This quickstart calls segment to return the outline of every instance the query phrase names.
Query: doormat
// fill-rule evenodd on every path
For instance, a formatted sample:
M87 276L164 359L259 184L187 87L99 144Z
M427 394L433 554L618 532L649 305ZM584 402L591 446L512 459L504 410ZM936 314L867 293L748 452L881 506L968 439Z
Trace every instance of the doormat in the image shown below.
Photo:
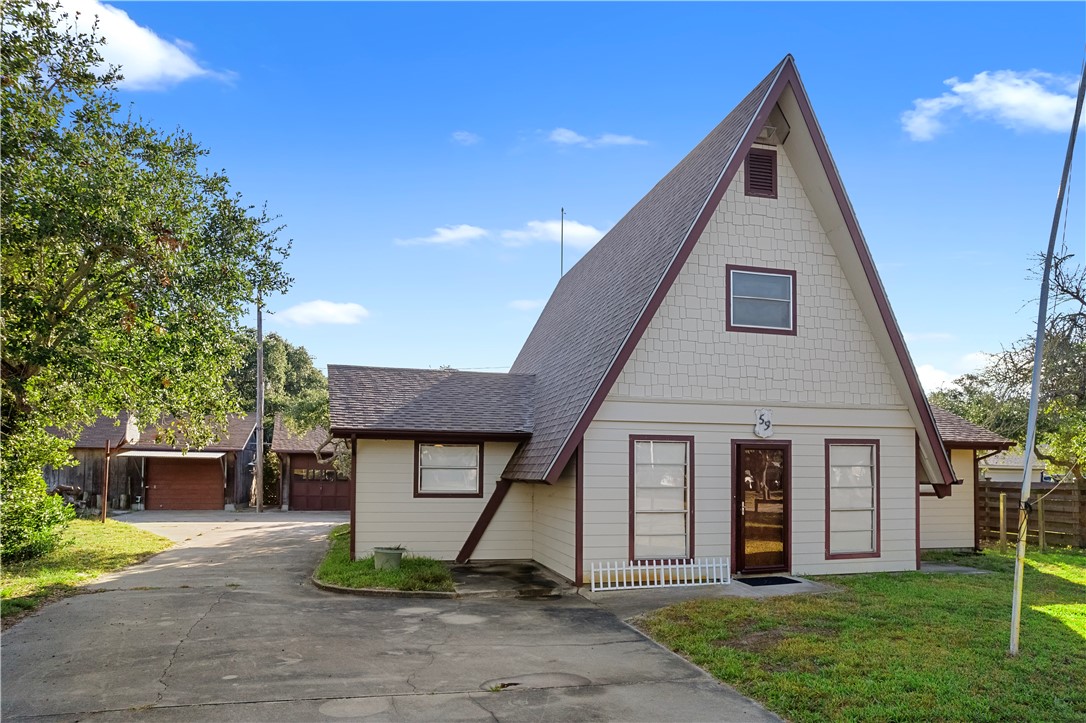
M769 576L765 577L743 578L735 578L736 581L751 586L769 586L776 585L799 584L801 581L779 576Z

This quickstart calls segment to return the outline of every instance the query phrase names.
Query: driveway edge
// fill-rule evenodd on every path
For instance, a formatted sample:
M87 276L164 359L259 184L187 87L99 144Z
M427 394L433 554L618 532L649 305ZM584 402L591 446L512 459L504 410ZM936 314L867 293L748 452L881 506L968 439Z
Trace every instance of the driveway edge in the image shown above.
M408 591L380 588L349 588L319 581L315 574L309 578L316 588L331 592L345 594L350 594L369 597L390 597L455 599L462 596L456 592L430 591Z

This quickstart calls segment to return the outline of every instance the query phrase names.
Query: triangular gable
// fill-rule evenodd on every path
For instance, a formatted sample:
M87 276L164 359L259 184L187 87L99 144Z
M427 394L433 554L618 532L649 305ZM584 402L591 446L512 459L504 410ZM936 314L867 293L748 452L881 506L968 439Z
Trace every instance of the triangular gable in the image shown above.
M819 165L827 177L841 222L837 236L847 238L854 267L848 277L855 288L862 279L881 318L867 321L897 363L894 372L918 430L922 462L931 478L950 485L954 475L917 376L864 240L790 54L689 154L634 207L560 282L510 371L537 375L536 433L517 450L503 474L503 479L556 481L675 280L777 102L784 101L786 116L805 123L793 122L793 129L809 135Z

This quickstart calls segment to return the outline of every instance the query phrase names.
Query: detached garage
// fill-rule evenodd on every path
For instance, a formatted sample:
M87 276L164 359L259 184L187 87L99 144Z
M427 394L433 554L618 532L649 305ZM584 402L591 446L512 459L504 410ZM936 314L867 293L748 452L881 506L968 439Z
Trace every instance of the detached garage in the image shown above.
M154 428L143 431L139 443L123 448L118 457L142 458L144 475L141 499L146 510L232 510L249 502L252 477L251 467L256 451L256 421L254 416L230 416L225 429L220 430L218 440L201 449L184 451L181 445L164 445L156 442Z
M284 509L316 511L344 511L350 509L350 483L347 475L337 472L332 463L334 452L342 446L342 442L325 445L329 435L325 429L318 427L303 434L294 434L285 425L277 413L274 422L271 450L279 457L281 467L280 496Z

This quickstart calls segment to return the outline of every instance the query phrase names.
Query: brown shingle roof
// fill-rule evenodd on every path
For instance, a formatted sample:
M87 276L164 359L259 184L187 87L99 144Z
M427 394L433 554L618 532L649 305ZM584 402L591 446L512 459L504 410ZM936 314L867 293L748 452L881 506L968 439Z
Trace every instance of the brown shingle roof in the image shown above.
M215 430L217 439L207 446L191 451L238 451L245 448L256 426L256 415L228 415L226 428ZM139 442L125 448L130 451L139 450L180 450L184 448L183 439L173 445L169 445L157 442L157 429L153 426L142 430Z
M516 451L503 474L503 479L542 480L552 473L557 457L653 295L760 109L786 59L761 81L734 110L612 228L569 272L561 279L510 371L537 376L537 402L533 437Z
M273 433L270 451L280 453L316 453L328 439L328 431L322 427L316 427L302 434L296 434L289 429L283 421L281 415L277 413L274 418ZM332 445L325 447L325 451L332 452Z
M932 405L932 409L940 435L946 445L950 447L985 449L1007 449L1014 446L1015 442L999 435L983 427L974 424L957 415Z
M113 417L99 416L95 422L81 430L76 439L74 447L80 449L103 449L107 440L114 448L124 437L127 422L130 415L124 412L119 417ZM65 437L69 436L51 427L50 432L57 436Z
M526 436L531 433L534 379L530 375L471 372L450 370L414 369L328 365L331 426L333 433L341 437L352 433L411 432L464 433L515 436Z

